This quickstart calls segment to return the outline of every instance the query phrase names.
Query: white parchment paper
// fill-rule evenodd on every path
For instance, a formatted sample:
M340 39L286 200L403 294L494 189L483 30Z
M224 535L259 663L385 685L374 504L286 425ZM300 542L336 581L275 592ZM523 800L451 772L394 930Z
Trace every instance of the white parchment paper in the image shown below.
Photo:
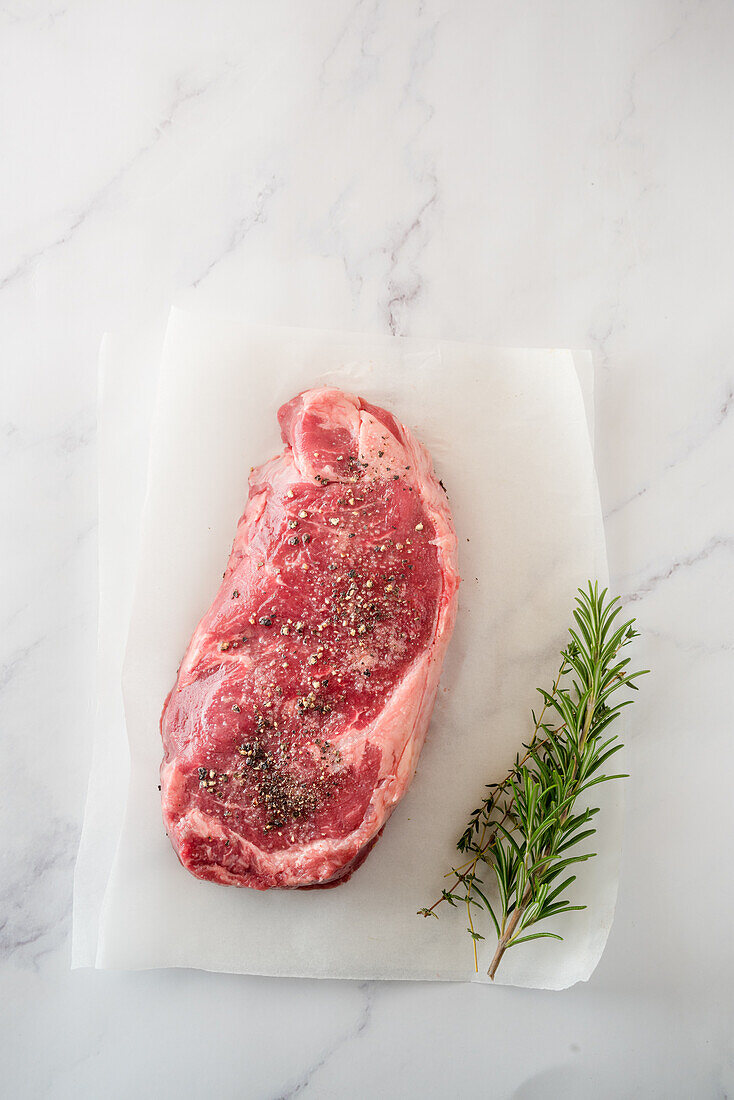
M100 741L115 742L115 752L97 751L89 798L95 828L85 828L75 892L74 964L121 968L186 966L243 973L329 977L485 980L492 943L489 933L475 976L464 911L447 909L439 921L418 918L415 910L436 898L455 855L454 843L488 781L502 776L528 731L535 686L552 682L575 591L589 576L605 580L607 559L579 371L589 379L590 357L566 351L499 350L476 345L248 327L229 320L172 312L163 346L134 599L119 599L116 633L132 607L123 682L125 722L130 745L130 786L121 834L99 917L101 873L90 888L89 864L109 862L109 838L120 833L103 804L124 805L123 722L100 715ZM322 383L339 384L393 410L428 445L449 493L460 542L461 591L459 613L429 734L414 782L370 857L350 882L334 890L257 893L198 882L181 868L162 829L158 788L160 711L191 633L217 588L247 491L248 469L281 449L275 416L278 406L301 389ZM621 789L600 788L603 804L595 859L584 866L574 897L590 908L560 920L564 942L536 940L507 953L497 980L506 984L561 988L590 977L603 949L614 911L621 831ZM101 470L101 500L114 500L120 486L132 480L110 460ZM107 366L122 387L124 348L116 357L107 342ZM119 654L109 646L108 670L119 666ZM136 370L129 370L130 394L134 394Z
M129 770L129 753L124 714L121 676L135 587L143 506L145 497L150 435L166 316L151 320L132 333L106 335L100 348L97 414L98 496L98 560L99 594L95 733L84 820L74 879L72 946L72 966L93 966L96 958L100 911L121 829L127 797Z

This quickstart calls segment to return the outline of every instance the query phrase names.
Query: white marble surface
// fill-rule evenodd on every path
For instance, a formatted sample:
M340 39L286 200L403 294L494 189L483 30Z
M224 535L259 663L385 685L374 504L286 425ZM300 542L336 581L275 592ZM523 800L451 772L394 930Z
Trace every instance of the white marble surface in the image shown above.
M384 0L245 3L7 0L0 11L1 148L0 338L3 385L0 405L2 810L2 1049L5 1092L12 1097L353 1097L475 1095L498 1097L723 1097L734 1095L734 948L730 934L733 757L731 728L734 369L732 365L734 6L727 0L588 0L523 3ZM237 978L196 972L104 973L69 971L70 882L83 807L91 735L95 644L95 400L97 348L103 329L131 327L181 293L268 321L488 340L496 344L590 346L597 358L597 451L614 586L630 601L645 633L639 649L653 672L627 724L632 769L618 916L604 957L590 984L557 994L453 985L361 984Z

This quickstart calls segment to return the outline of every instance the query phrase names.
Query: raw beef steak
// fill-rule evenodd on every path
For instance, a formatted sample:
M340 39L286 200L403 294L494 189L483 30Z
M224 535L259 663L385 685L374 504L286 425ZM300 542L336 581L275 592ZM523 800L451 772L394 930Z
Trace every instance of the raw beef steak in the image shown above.
M347 878L364 858L411 782L430 718L444 656L453 628L457 599L457 542L446 497L435 478L429 454L391 414L337 388L307 391L282 407L278 415L286 450L251 473L249 495L220 590L195 631L162 714L161 729L165 753L161 769L163 817L180 862L198 878L260 889L334 884Z

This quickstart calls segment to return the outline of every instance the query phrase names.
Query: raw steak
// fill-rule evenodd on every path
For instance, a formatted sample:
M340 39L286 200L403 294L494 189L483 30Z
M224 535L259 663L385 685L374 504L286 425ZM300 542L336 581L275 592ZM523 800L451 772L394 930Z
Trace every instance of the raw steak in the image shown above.
M181 863L198 878L258 889L328 885L345 880L363 860L412 780L432 710L444 655L453 628L457 598L457 542L445 494L435 478L429 454L391 414L337 388L306 391L280 409L284 453L251 472L249 496L219 592L194 633L162 715L161 730L165 753L161 769L163 819Z

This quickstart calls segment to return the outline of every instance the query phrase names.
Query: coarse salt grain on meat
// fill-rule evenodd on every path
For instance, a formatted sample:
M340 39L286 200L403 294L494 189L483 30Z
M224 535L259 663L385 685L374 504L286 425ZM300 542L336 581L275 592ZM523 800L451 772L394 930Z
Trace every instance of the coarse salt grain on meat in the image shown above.
M337 388L305 391L279 410L285 452L251 472L249 496L220 590L195 631L160 719L165 756L160 771L165 826L181 863L195 876L219 883L263 889L333 885L346 880L366 856L411 782L428 726L458 601L457 541L445 493L437 482L427 450L388 412Z

